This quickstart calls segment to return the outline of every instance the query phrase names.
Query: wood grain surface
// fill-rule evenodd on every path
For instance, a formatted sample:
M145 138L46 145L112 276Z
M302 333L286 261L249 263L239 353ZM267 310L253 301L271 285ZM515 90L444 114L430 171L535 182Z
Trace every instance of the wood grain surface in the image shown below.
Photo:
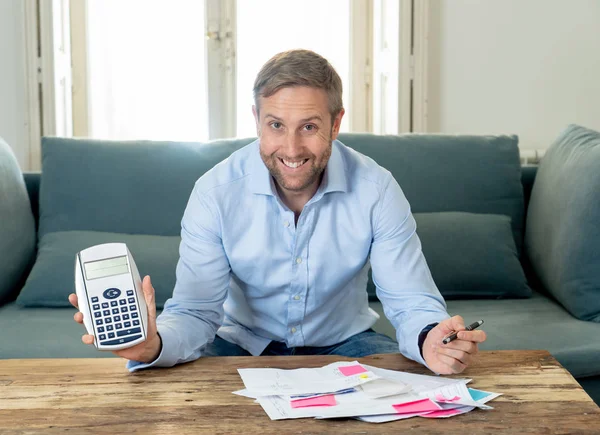
M488 411L479 410L447 419L416 418L381 424L372 424L350 419L321 420L305 419L271 421L261 407L250 399L231 394L243 386L237 368L285 368L318 367L348 358L333 356L253 357L205 358L169 369L153 369L130 373L125 369L124 361L117 358L0 360L0 434L51 433L115 433L172 434L197 433L223 434L404 433L501 434L559 434L600 433L600 409L570 374L547 351L488 351L480 353L475 364L458 377L472 378L471 387L504 394L490 403L495 409ZM363 363L384 368L431 375L426 368L399 355L376 355L359 359Z

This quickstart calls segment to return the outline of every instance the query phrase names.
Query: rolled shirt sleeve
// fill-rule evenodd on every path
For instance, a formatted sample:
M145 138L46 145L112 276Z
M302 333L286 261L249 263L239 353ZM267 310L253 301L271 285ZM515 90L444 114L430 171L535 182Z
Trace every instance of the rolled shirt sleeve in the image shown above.
M200 193L197 184L191 195L182 220L180 255L176 270L176 283L173 295L165 304L164 309L157 319L157 328L162 340L162 350L157 359L149 364L130 360L127 364L127 368L132 371L150 367L170 367L176 364L194 360L202 356L202 348L213 341L217 330L222 325L224 314L223 305L226 298L230 277L230 266L222 244L220 218L217 209L206 194Z
M399 185L391 175L383 192L379 207L374 218L373 238L370 258L373 278L377 294L382 303L385 314L395 328L400 352L407 357L425 365L418 344L418 336L426 326L443 320L449 317L444 300L434 282L421 249L421 244L416 232L416 223L411 213L410 206Z

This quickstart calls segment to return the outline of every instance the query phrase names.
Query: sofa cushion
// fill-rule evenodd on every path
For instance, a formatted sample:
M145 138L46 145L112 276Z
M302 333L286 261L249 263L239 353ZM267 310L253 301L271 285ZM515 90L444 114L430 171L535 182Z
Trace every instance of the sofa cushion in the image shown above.
M531 296L531 292L521 265L511 230L511 220L509 216L489 214L479 214L460 212L440 212L436 213L413 213L417 226L417 232L422 245L422 250L436 285L445 299L484 298L522 298ZM369 273L368 291L370 300L377 300L375 286Z
M511 230L511 220L508 216L488 214L478 214L459 212L443 212L439 213L414 213L417 224L417 233L421 241L423 253L428 264L435 282L445 299L473 298L518 298L531 296L531 292L521 265Z
M3 332L0 336L0 359L17 358L81 358L114 357L113 352L98 352L94 346L82 344L81 337L85 332L85 328L74 321L75 308L28 308L22 307L16 303L11 303L0 308L0 328Z
M16 302L20 305L30 307L69 307L68 294L75 292L74 279L75 255L80 251L91 246L104 243L117 242L126 243L135 261L142 279L147 273L151 276L156 295L156 304L160 308L172 294L175 283L175 272L179 254L178 250L180 241L180 236L164 236L136 235L86 231L69 231L67 232L55 232L44 235L40 240L36 262Z
M0 262L0 304L12 296L16 286L20 283L23 275L32 262L35 248L36 232L34 219L27 191L24 182L23 176L16 158L8 144L0 138L0 252L2 260Z
M527 299L481 300L456 300L448 301L448 314L453 315L461 315L467 323L482 319L486 323L480 328L486 332L487 340L478 347L482 350L544 349L549 351L574 377L583 377L600 375L600 365L597 360L600 353L600 324L578 320L572 316L557 302L537 292L533 292L532 297ZM393 327L384 316L381 303L372 301L371 307L382 316L373 328L377 331L395 338Z
M391 172L402 188L411 205L412 213L423 213L447 211L457 211L506 215L511 217L512 228L517 249L520 255L523 238L524 203L518 142L517 136L485 136L418 134L409 134L397 136L381 136L370 134L341 134L340 139L343 143L372 158Z
M86 333L84 326L76 323L72 318L76 311L71 305L70 308L23 307L14 302L0 308L0 359L29 358L88 358L109 357L118 358L110 351L99 351L93 346L82 343L81 336ZM156 314L161 314L159 309Z
M450 315L461 315L468 323L482 318L485 322L482 328L487 334L487 340L481 346L481 350L540 349L548 350L574 377L583 377L600 375L600 365L597 360L600 353L600 325L579 320L570 315L560 304L544 295L535 292L531 298L522 300L499 300L492 303L480 300L448 301L448 311Z
M547 151L538 170L530 200L526 238L526 249L533 268L545 288L571 313L579 319L600 322L600 133L575 125L570 125L557 139Z
M185 143L138 141L124 142L44 137L42 141L43 173L40 189L40 238L51 232L81 230L119 233L176 236L180 234L180 221L195 182L202 174L227 157L235 150L252 141L252 139L218 141L207 143Z

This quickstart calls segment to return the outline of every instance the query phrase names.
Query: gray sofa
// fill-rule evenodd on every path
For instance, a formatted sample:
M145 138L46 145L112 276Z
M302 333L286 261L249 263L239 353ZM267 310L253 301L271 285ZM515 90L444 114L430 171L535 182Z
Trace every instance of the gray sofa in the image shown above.
M600 134L577 126L569 126L551 147L540 167L521 167L516 136L471 136L425 135L383 136L352 134L342 135L339 140L376 160L395 175L411 204L425 255L437 284L447 301L449 314L461 314L467 322L484 318L488 340L480 347L485 350L510 349L548 349L599 404L600 398L600 267L588 267L580 273L592 274L589 278L551 273L579 261L569 250L573 248L595 261L600 258L600 241L593 229L578 237L579 244L561 241L565 216L573 220L572 230L585 232L597 208L573 215L574 200L559 189L576 181L570 172L558 187L553 184L571 158L563 153L574 153L585 167L571 167L566 170L584 173L590 160L600 174ZM130 247L142 274L152 274L159 306L171 295L178 252L180 218L196 178L252 139L224 140L205 144L158 142L109 142L52 138L43 138L43 173L24 173L20 184L11 177L0 194L0 255L11 268L0 285L0 358L111 357L80 342L83 329L71 319L74 312L65 299L72 290L74 253L90 245L112 241L124 241ZM382 315L374 329L395 337L370 280L367 286L371 307ZM561 204L551 204L562 218L555 222L547 208L557 195L567 196L569 214ZM30 209L20 211L16 198L25 191ZM600 189L589 189L587 200L600 202ZM17 249L20 240L35 240L30 250ZM598 177L581 174L586 183L598 183ZM4 158L4 178L11 163L10 158ZM573 281L584 283L566 295ZM581 160L581 148L589 152ZM579 225L581 214L588 220Z

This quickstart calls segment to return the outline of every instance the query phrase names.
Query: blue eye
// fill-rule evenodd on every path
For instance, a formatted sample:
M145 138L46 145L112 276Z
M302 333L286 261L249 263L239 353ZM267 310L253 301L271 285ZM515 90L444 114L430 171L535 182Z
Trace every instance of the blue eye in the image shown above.
M309 124L304 127L306 131L312 131L316 129L316 126L312 124Z
M271 126L275 129L279 129L281 127L281 123L279 122L275 122L271 123Z

